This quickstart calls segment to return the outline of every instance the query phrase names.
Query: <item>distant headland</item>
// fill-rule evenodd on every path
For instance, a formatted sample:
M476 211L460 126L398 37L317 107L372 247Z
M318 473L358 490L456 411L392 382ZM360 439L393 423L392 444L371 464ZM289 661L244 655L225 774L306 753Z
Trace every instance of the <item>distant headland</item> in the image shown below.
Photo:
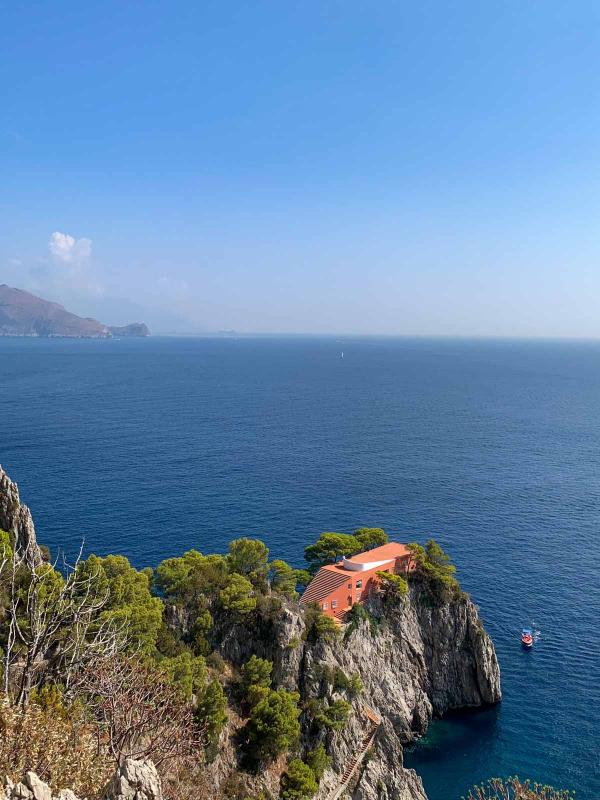
M146 323L137 322L122 326L108 326L92 318L83 318L66 310L62 305L44 300L28 292L0 284L0 336L55 337L83 338L140 337L151 335Z

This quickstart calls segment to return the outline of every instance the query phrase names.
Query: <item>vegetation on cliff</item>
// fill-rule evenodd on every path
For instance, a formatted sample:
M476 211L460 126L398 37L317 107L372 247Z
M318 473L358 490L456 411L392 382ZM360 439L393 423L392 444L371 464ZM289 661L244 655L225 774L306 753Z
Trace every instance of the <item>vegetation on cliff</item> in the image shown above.
M89 798L100 797L114 763L122 764L130 757L152 759L159 768L169 797L180 798L199 796L252 800L279 795L284 800L307 800L315 794L332 764L341 771L339 747L349 733L350 754L361 736L356 717L365 690L359 668L344 669L330 659L347 647L346 640L368 620L373 638L386 626L371 610L357 604L345 632L316 606L300 607L297 602L299 588L310 580L309 572L271 558L267 546L257 539L243 538L231 541L226 554L203 554L195 550L162 561L155 569L136 569L122 556L78 558L73 564L40 560L37 545L21 551L13 533L0 533L0 643L2 658L4 749L0 749L0 769L15 778L29 765L57 789L70 787ZM383 529L363 527L352 534L324 533L306 550L309 569L388 541ZM408 579L431 590L441 604L457 583L447 556L431 541L423 549L414 548L417 571ZM404 577L382 576L381 599L406 604L407 586ZM234 765L223 766L228 746L234 749ZM70 752L58 768L56 758L61 749ZM27 748L16 731L27 731Z
M474 787L469 791L466 800L575 800L575 793L565 790L559 790L552 787L527 780L522 782L517 776L506 779L494 778L484 784Z

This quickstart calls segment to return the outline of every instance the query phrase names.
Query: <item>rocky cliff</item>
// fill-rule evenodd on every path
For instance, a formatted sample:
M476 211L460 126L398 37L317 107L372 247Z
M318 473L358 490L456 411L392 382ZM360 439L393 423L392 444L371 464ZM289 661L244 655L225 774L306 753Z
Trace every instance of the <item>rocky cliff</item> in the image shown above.
M9 532L14 540L16 549L33 563L40 563L42 559L40 549L37 543L34 525L29 508L20 501L17 484L12 482L0 465L0 529Z
M153 762L128 759L115 772L106 791L106 800L162 800L162 794L160 780ZM75 794L69 789L62 789L55 795L49 786L39 778L35 772L30 771L25 774L20 782L15 783L6 778L0 782L0 800L78 800Z
M445 602L433 602L419 584L411 586L409 598L392 603L382 593L371 596L366 607L369 618L347 627L339 641L305 641L304 618L299 605L289 602L275 619L264 620L253 632L239 626L217 631L222 655L235 664L242 664L252 653L274 661L274 684L300 691L304 705L312 699L329 702L349 696L338 691L323 676L339 670L348 675L358 674L365 690L352 701L353 711L343 730L316 733L309 717L303 716L303 749L307 751L323 741L333 759L321 782L317 800L349 796L356 800L427 800L420 780L413 770L403 769L403 745L424 734L432 718L453 709L494 704L501 699L499 667L492 642L480 622L475 604L464 594ZM222 754L212 766L215 787L226 779L228 770L236 768L226 741L221 754L227 753L228 766ZM276 790L276 776L264 775L262 785L270 791ZM346 784L342 779L359 755L363 758Z

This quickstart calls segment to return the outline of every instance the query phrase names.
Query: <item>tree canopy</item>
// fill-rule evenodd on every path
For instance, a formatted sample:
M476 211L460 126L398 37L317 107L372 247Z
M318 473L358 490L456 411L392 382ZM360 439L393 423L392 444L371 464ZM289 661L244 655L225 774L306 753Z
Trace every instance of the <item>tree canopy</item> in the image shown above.
M359 528L352 534L332 532L323 532L315 543L305 548L305 559L309 564L312 571L316 571L323 565L334 563L341 557L348 557L384 544L388 542L388 538L383 529L379 528Z
M289 764L287 769L282 777L280 797L284 800L308 800L318 791L318 782L314 772L309 765L299 759L293 759Z
M289 692L283 689L269 691L261 700L252 707L247 727L248 740L251 753L258 759L268 761L272 760L282 753L288 750L297 742L300 732L299 718L300 710L297 704L300 697L297 692Z
M254 584L264 583L267 575L269 550L263 542L257 539L240 538L230 542L228 549L227 562L230 571L247 577Z
M220 600L224 609L243 615L250 613L256 608L256 599L254 587L250 581L245 577L238 573L234 573L229 576L227 584L220 592Z
M429 588L432 597L439 600L445 600L458 597L460 593L460 586L455 576L456 568L451 562L448 555L435 540L429 539L424 547L418 544L414 543L408 545L417 566L412 576L423 581Z

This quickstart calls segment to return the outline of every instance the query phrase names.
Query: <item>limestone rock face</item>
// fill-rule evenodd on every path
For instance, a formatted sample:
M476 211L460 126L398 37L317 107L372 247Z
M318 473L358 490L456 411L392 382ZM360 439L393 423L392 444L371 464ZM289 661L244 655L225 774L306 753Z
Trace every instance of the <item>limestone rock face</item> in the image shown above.
M42 559L40 550L37 543L34 525L31 514L27 506L21 503L17 486L0 466L0 529L11 533L14 537L17 550L35 563L40 563Z
M127 759L114 774L109 786L108 793L109 800L162 800L162 793L160 779L154 764L150 761Z
M162 794L160 780L154 764L150 761L141 761L128 758L125 763L115 772L107 790L106 800L162 800ZM15 784L7 778L0 787L0 800L79 800L70 789L64 789L54 795L48 785L42 781L36 773L29 771L24 776L22 782Z
M301 691L303 704L312 699L349 699L347 695L337 692L322 677L324 667L331 671L340 669L348 676L359 674L364 688L360 696L352 700L353 712L342 731L316 733L309 720L303 718L302 747L307 751L324 742L333 762L322 778L316 800L326 800L340 788L340 778L355 757L365 734L367 706L382 718L364 761L359 766L341 797L357 800L427 800L421 781L414 771L403 767L403 746L426 732L431 719L455 708L474 707L497 703L501 698L499 668L493 644L480 622L476 606L466 595L449 602L431 602L424 588L414 583L406 600L391 603L382 595L374 594L367 600L366 608L378 624L372 627L366 619L334 643L305 641L303 612L296 603L288 603L275 618L260 622L250 631L243 625L215 631L222 655L239 665L253 653L273 661L274 685ZM219 756L211 767L217 785L224 770L219 768Z

